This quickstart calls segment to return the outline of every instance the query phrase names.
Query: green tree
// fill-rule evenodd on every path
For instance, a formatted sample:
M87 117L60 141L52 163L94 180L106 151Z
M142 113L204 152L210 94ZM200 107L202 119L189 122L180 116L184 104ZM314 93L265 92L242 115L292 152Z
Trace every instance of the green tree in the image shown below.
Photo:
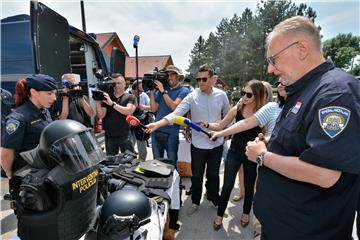
M241 86L247 81L254 78L262 80L266 80L272 83L277 81L276 76L267 74L267 64L263 58L266 54L265 41L267 36L277 24L287 18L297 15L307 16L315 22L316 16L316 12L310 7L302 3L298 5L290 1L261 1L254 12L247 8L243 11L241 15L234 14L231 19L223 18L217 27L215 33L210 33L206 41L200 36L190 54L189 68L188 72L195 73L198 67L205 62L221 69L220 76L228 82L231 87L236 86Z
M325 58L331 58L334 63L337 67L345 69L345 70L350 68L354 58L360 54L360 36L354 36L350 33L346 34L340 34L333 38L328 40L324 41L323 46L323 50Z
M196 73L201 65L205 63L206 62L205 51L205 39L200 35L194 47L191 51L189 63L189 67L186 71L190 72L190 77L193 77Z
M205 42L205 53L204 51L205 56L204 57L205 61L215 67L220 67L221 65L221 60L220 56L221 56L220 52L221 50L221 46L219 41L215 34L211 32L209 35L208 39Z
M357 77L360 76L360 63L357 64L356 63L352 69L351 69L350 73L355 76Z

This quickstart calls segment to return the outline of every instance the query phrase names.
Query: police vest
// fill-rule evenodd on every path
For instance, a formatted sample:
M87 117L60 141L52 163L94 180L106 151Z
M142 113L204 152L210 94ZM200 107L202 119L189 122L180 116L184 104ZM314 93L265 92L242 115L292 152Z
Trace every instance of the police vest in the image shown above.
M38 171L35 169L24 177L23 183L20 187L20 191L26 192L26 188L29 191L35 191L35 194L40 194L40 199L42 195L53 203L46 206L48 207L39 206L35 209L27 210L26 205L22 207L21 211L18 211L18 235L22 240L33 239L70 240L76 240L90 230L92 221L95 217L97 199L98 179L99 170L97 166L86 169L74 175L68 175L61 166L57 166L40 179L30 175ZM46 209L50 206L50 209Z

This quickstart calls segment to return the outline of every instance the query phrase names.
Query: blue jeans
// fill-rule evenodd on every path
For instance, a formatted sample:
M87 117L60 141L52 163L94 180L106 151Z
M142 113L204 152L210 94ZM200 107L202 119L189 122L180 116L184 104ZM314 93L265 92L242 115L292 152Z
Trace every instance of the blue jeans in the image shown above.
M167 156L167 158L171 160L174 166L177 167L177 162L178 158L177 156L179 144L179 138L178 133L174 134L168 134L167 139L160 139L156 137L158 130L151 135L152 146L153 156L154 159L159 159L164 158L164 153L166 150Z
M138 158L143 161L145 161L147 156L147 142L145 141L141 141L137 139L136 138L134 133L132 131L131 136L131 141L133 145L133 146L137 145L138 154Z

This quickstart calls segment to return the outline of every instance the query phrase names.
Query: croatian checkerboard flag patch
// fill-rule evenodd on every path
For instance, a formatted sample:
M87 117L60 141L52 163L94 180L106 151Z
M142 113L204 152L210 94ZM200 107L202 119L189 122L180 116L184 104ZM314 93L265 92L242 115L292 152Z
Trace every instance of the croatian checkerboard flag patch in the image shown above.
M319 110L319 120L322 130L331 138L333 138L340 134L346 127L349 121L351 112L347 109L342 107L335 106L331 106L329 107L323 108Z

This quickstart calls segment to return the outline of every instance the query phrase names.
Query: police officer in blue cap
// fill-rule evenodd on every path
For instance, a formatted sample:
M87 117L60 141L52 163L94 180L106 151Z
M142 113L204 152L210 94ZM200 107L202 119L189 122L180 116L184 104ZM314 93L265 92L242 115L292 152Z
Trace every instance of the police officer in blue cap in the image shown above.
M17 108L6 118L4 127L2 132L1 155L1 166L9 179L15 171L26 165L26 162L20 157L19 153L25 151L35 148L39 142L41 132L52 120L49 113L48 108L53 104L56 99L56 92L57 86L53 77L41 74L36 74L20 80L16 83L15 102Z

